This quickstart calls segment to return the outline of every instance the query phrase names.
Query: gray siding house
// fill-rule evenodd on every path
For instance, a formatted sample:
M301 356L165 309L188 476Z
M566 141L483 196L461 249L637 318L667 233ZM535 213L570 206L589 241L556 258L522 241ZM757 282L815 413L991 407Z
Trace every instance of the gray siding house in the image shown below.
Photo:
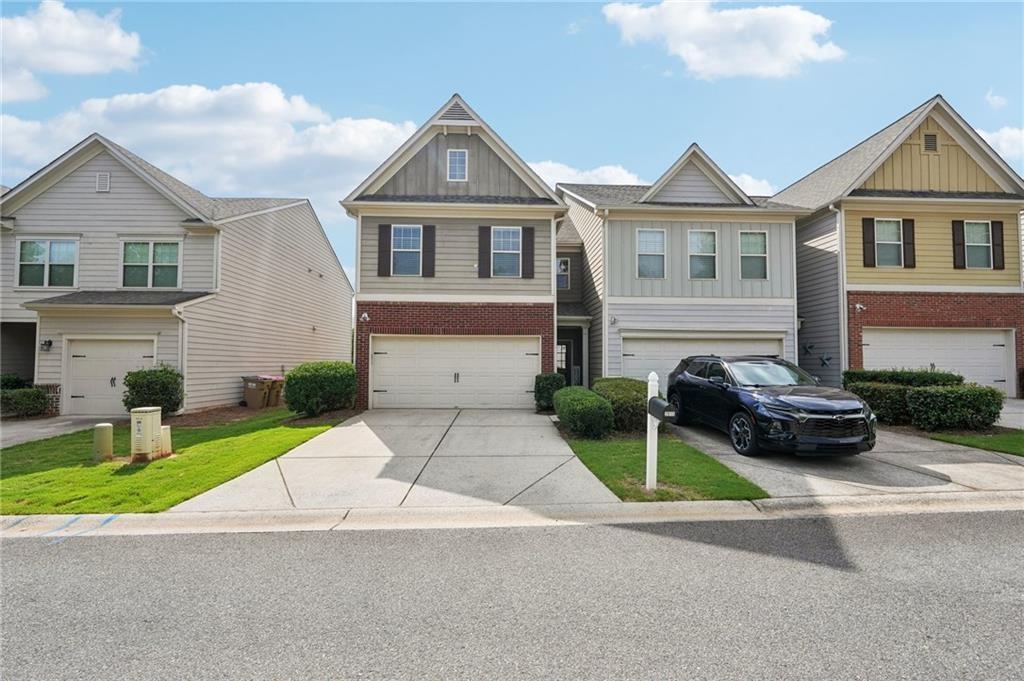
M654 185L561 184L556 188L569 210L557 237L560 251L563 231L570 229L581 250L580 278L583 289L571 323L563 318L559 304L559 337L568 336L580 313L586 315L587 382L602 376L643 378L654 369L665 385L668 373L686 356L697 354L765 354L796 361L797 337L795 247L795 219L806 211L749 197L694 143Z
M122 413L123 376L128 370L162 363L176 367L185 378L185 411L236 403L241 399L241 375L278 374L306 360L351 358L352 289L309 202L305 199L211 198L181 182L104 137L95 133L3 195L0 204L3 226L0 235L0 353L3 373L15 373L48 391L55 411L65 414L110 415Z

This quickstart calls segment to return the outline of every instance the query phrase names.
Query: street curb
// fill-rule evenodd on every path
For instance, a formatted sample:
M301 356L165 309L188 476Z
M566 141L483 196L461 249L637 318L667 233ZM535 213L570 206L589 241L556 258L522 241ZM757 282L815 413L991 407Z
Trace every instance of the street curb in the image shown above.
M679 522L770 521L791 518L1008 511L1024 511L1024 491L996 492L949 492L816 497L775 498L752 501L718 501L574 504L524 507L512 506L492 506L445 508L380 508L242 512L183 512L152 514L109 514L0 516L0 538L41 538L54 545L70 538L110 536L313 531L407 530L638 524Z

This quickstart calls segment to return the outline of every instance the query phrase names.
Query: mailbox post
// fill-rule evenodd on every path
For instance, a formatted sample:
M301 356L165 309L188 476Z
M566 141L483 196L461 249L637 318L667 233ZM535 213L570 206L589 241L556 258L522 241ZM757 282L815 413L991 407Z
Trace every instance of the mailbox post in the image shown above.
M650 372L648 379L648 405L646 467L645 489L653 491L657 486L658 427L661 420L675 420L675 410L670 403L659 397L659 378L655 372Z

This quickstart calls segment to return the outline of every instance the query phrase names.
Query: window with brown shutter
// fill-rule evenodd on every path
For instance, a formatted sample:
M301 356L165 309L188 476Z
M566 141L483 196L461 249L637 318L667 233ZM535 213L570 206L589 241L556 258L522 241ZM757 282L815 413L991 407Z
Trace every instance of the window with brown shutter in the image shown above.
M435 277L436 232L435 225L423 225L422 244L422 255L421 276L426 277Z
M491 230L490 226L478 226L478 278L490 278L491 262L490 264L491 252Z
M966 269L965 237L964 226L964 220L953 220L952 225L953 257L953 265L955 269Z
M903 253L903 268L916 268L915 236L915 220L903 218L902 223Z
M864 267L875 267L876 263L875 248L875 226L873 217L864 217L862 221L863 249L863 263Z
M389 277L391 273L391 224L378 224L378 260L377 275L380 277Z
M991 228L992 250L993 269L1001 270L1005 269L1004 241L1003 226L1003 221L991 221Z
M522 278L529 279L534 278L534 270L535 272L534 261L535 252L534 243L534 227L522 227L522 267L521 272Z

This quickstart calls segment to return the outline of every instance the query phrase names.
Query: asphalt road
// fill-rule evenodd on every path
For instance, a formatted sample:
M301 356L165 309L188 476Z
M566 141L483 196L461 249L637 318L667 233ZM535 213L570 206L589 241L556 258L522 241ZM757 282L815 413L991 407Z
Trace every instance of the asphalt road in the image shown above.
M1024 512L564 528L294 533L10 540L2 543L2 639L0 674L4 679L407 678L609 678L1004 679L1024 677L1020 642L1024 611Z

